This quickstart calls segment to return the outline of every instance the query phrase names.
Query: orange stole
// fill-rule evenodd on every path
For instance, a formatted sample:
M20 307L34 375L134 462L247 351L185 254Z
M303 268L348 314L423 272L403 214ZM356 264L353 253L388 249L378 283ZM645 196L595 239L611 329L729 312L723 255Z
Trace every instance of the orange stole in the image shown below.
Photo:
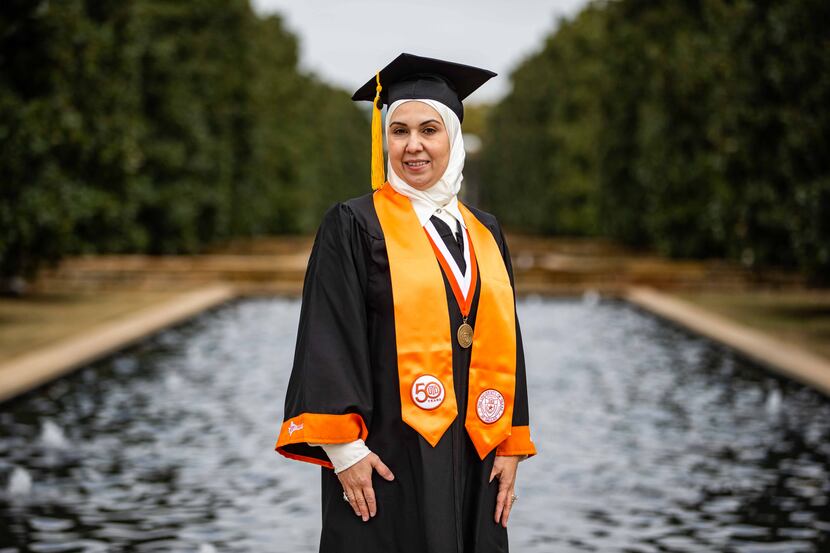
M456 329L450 329L447 300L438 260L408 198L398 193L387 183L373 194L374 206L383 230L390 267L393 295L400 397L403 420L420 434L434 447L458 414L452 375L452 343ZM460 207L477 260L481 288L473 335L465 427L481 459L511 435L515 379L516 349L514 295L498 245L489 230L459 202ZM413 387L416 379L427 374L439 380L445 394L442 402L437 407L423 408L417 405ZM478 416L479 404L495 398L498 405L498 393L503 400L503 412L497 420L487 423Z

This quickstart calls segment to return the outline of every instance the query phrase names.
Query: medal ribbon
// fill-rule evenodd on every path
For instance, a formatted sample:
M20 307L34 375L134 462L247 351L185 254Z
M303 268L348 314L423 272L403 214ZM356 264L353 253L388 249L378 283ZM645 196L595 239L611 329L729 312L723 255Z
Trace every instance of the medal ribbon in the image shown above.
M395 191L387 183L373 194L373 201L384 235L389 262L394 309L399 385L402 419L434 447L457 415L457 404L454 392L452 368L452 334L447 313L448 306L440 265L443 256L436 257L431 240L426 236L409 199ZM459 202L459 207L468 229L472 268L478 265L477 277L481 282L469 373L468 402L465 427L481 459L510 435L515 387L516 340L513 290L498 246L489 230ZM441 382L445 392L444 400L435 409L421 409L411 396L414 381L425 373L433 376ZM502 416L489 425L477 416L477 402L482 392L493 389L501 393L505 404ZM453 292L457 299L463 298L456 282ZM474 290L468 296L471 302Z
M466 299L464 296L452 270L444 256L427 231L425 229L425 233L433 250L435 255L439 262L450 283L453 293L465 322L469 314L471 307L475 289L477 284L477 268L474 248L468 237L470 256L470 265L471 275L470 286Z

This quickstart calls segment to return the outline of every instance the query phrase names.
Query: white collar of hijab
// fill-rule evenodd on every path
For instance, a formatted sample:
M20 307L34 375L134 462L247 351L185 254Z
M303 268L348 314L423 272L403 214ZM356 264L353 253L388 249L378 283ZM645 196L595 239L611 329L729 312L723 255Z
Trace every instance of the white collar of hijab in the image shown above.
M434 213L439 209L447 211L466 228L465 223L458 207L457 196L463 177L462 173L465 160L465 152L460 122L456 114L443 103L430 99L403 99L392 102L387 111L385 130L388 144L389 125L395 110L404 103L414 101L425 103L437 111L441 116L448 134L450 143L450 156L447 168L441 178L432 186L425 190L418 190L407 183L395 173L390 161L387 166L387 179L394 190L410 199L422 226L426 224Z

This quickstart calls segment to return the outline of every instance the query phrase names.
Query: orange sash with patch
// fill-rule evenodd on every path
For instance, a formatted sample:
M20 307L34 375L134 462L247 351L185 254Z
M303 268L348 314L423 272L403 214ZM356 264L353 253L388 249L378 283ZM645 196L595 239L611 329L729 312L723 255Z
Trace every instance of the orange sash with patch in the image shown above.
M436 253L409 200L386 183L373 194L374 206L383 230L389 262L392 285L402 418L434 447L458 414L453 382L452 341L456 339L456 328L450 328L446 293ZM465 427L481 459L511 435L515 386L516 348L514 294L500 250L491 232L459 201L460 211L467 227L472 265L478 264L478 277L481 287L473 334ZM474 294L475 280L468 295Z

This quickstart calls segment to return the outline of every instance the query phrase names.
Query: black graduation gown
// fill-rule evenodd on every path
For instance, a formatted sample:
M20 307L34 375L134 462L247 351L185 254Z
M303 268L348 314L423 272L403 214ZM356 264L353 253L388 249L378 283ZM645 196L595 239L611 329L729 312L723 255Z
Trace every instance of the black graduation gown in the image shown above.
M453 379L459 414L434 448L401 419L392 292L388 260L383 234L370 194L336 204L327 211L317 233L305 277L295 356L285 404L285 421L303 413L360 414L368 429L367 445L392 471L396 478L389 483L373 471L373 485L377 502L377 514L364 523L343 499L340 482L332 469L322 468L322 522L320 553L492 553L508 551L507 530L494 521L498 479L488 482L496 453L495 449L482 461L463 427L467 405L467 380L471 349L463 349L453 340ZM527 390L523 350L517 317L516 322L517 356L513 426L528 426ZM470 207L473 215L492 232L503 256L512 284L513 272L504 236L494 216ZM463 318L445 274L444 279L451 329L460 326ZM299 442L284 447L294 455L327 460L323 449ZM475 323L480 283L476 288L468 322Z

